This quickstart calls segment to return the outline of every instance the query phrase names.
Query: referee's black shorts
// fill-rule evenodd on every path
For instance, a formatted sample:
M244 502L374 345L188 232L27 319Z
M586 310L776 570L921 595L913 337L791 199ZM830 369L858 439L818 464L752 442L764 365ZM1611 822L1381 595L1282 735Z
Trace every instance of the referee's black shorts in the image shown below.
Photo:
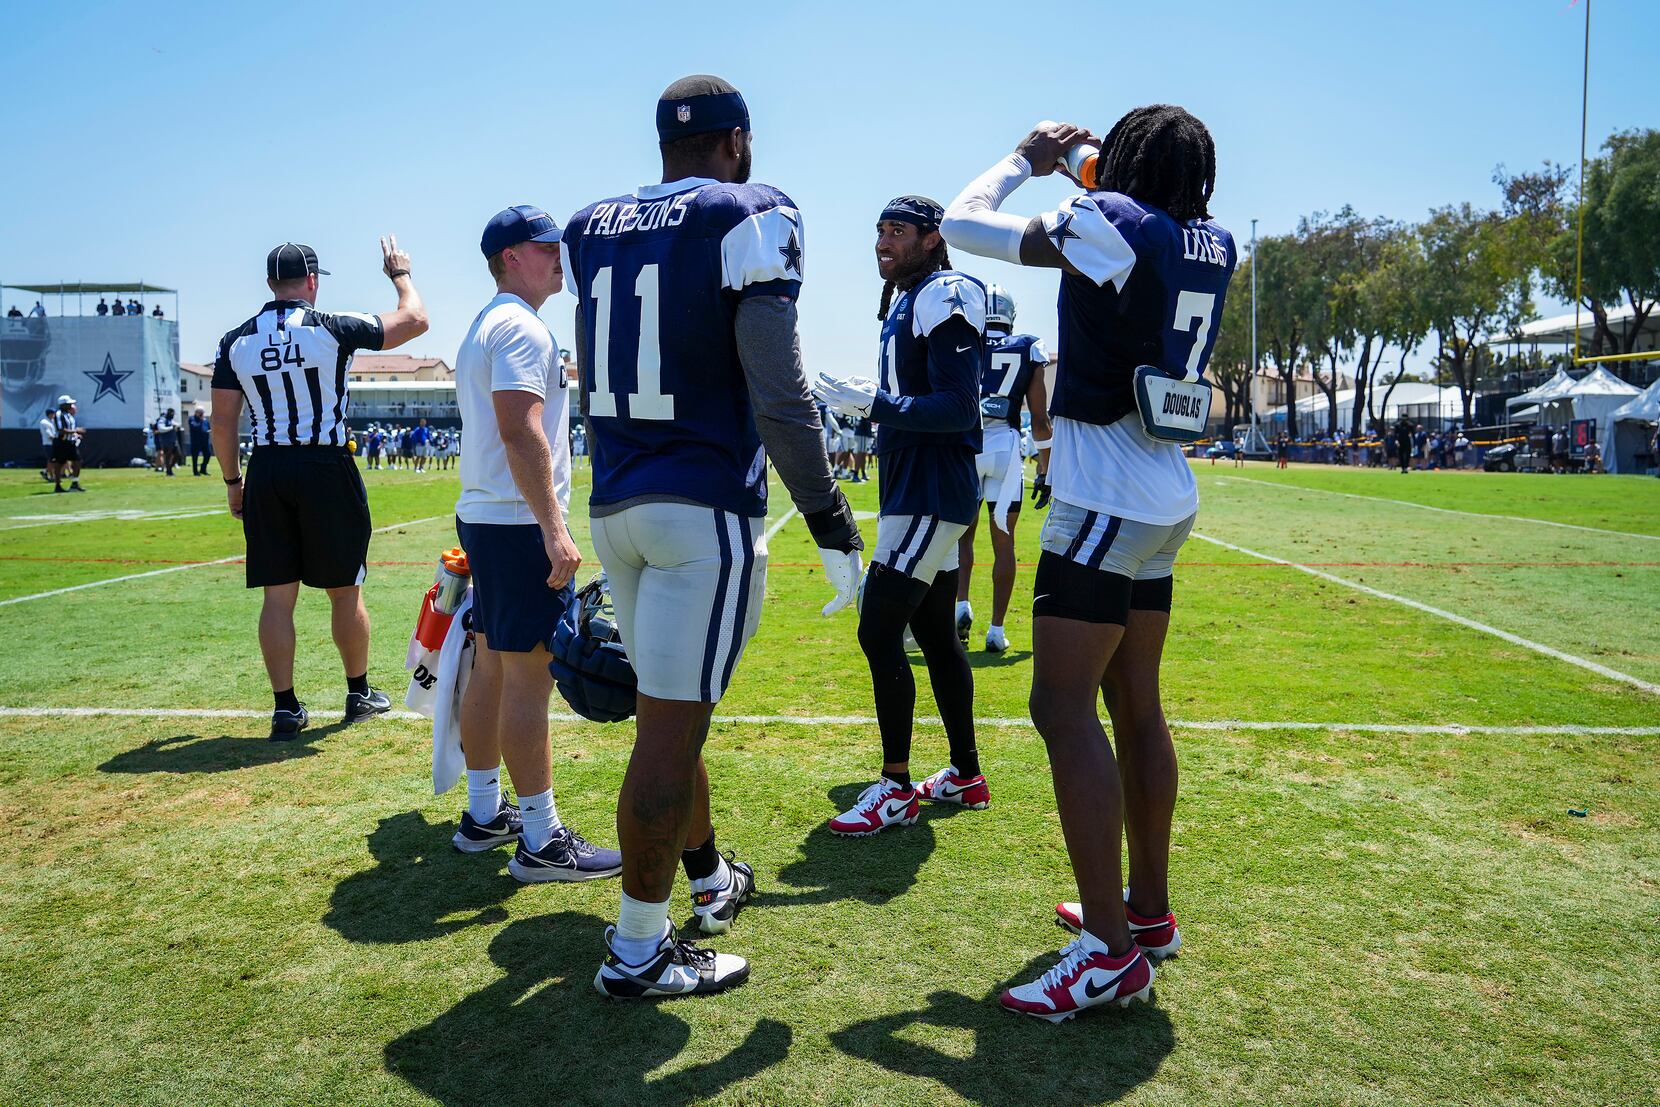
M268 446L255 447L247 467L243 505L243 522L247 546L246 577L248 588L282 585L298 581L315 588L335 588L361 584L365 578L371 523L366 492L354 460L344 446Z

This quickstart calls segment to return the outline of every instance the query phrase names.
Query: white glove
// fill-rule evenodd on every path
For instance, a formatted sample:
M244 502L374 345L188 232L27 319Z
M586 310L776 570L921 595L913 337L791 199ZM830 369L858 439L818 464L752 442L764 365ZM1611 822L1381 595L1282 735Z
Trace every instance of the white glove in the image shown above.
M877 390L876 382L868 378L856 378L840 379L825 373L820 373L814 392L828 407L839 414L862 418L869 418Z
M836 596L820 610L824 617L831 616L855 601L862 570L861 558L858 551L844 552L819 548L828 583L836 590Z

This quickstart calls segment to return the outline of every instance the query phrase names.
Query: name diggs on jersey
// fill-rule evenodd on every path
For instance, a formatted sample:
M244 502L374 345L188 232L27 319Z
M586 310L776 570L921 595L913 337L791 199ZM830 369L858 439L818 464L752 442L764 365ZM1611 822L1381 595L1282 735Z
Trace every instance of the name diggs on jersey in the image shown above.
M1224 266L1228 265L1227 249L1215 233L1204 228L1184 227L1182 231L1184 248L1183 253L1184 260L1196 260Z
M690 199L696 192L684 192L663 199L640 203L634 202L610 202L598 204L584 227L584 235L609 236L635 231L646 231L679 226L686 217Z

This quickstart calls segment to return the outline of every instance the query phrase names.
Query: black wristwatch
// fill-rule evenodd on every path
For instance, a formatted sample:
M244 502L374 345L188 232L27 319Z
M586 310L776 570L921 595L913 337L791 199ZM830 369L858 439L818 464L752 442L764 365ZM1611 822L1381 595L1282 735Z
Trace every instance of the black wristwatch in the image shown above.
M233 478L226 478L223 482L228 486L242 483L243 478L240 474Z

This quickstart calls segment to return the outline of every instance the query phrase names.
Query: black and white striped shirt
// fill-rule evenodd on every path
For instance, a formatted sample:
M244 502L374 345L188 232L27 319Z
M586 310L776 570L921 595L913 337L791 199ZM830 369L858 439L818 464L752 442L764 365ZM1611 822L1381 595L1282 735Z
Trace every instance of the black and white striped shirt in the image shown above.
M345 423L348 404L347 373L356 350L381 350L385 333L377 316L354 313L323 314L302 300L269 301L258 314L224 336L218 347L211 387L240 390L248 401L255 445L345 445L348 435Z

